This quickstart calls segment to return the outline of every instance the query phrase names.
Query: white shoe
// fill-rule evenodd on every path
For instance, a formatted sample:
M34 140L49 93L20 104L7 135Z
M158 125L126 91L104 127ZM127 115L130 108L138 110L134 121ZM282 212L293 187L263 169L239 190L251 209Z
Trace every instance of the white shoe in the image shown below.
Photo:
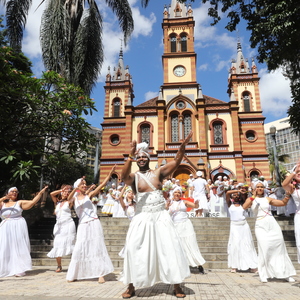
M21 273L15 274L15 277L22 277L26 275L26 273L25 272Z
M264 279L261 279L262 284L263 283L267 283L268 282L267 278L262 278Z
M291 283L296 281L295 280L295 279L291 277L287 277L289 278L286 278L286 281Z

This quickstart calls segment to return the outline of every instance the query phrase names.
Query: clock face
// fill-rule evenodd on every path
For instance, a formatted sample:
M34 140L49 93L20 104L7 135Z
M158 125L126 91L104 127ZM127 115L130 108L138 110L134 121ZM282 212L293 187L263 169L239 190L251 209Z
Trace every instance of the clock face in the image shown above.
M176 67L175 67L173 71L174 75L180 77L185 75L186 71L186 69L182 66L178 66Z

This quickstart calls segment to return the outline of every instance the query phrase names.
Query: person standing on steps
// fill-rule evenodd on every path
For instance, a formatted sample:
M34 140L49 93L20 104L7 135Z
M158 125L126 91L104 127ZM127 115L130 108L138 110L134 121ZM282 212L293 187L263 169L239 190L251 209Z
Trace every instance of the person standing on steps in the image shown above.
M190 276L190 272L188 262L182 243L171 218L165 207L165 200L163 196L162 187L163 179L173 174L180 164L183 158L185 151L185 147L192 136L191 131L181 145L174 159L163 166L152 171L149 166L150 160L147 143L142 143L137 145L136 141L131 142L132 147L129 156L122 170L122 179L124 183L131 186L136 196L136 212L130 223L126 238L124 256L124 268L120 279L124 284L128 285L128 289L121 295L125 299L130 298L135 295L135 288L140 287L148 287L153 285L159 281L169 284L174 284L174 293L177 298L184 298L185 295L179 284L186 278ZM137 173L131 173L131 164L135 157L139 170Z
M53 230L54 239L53 242L53 247L47 256L51 258L56 258L57 264L56 274L62 271L62 264L61 262L62 256L70 255L72 252L75 244L76 234L76 229L74 221L71 214L71 209L74 202L68 201L68 197L72 189L72 185L65 185L59 190L57 190L50 193L51 198L54 203L55 207L56 223Z
M167 207L173 221L175 225L177 231L180 237L188 260L190 267L197 267L200 273L204 275L204 270L202 265L205 264L205 261L201 254L199 249L197 240L193 225L191 221L188 216L187 208L193 208L197 209L199 206L198 200L195 201L195 203L187 200L182 200L182 190L179 188L175 188L173 192L173 199L171 203L167 203Z
M99 278L97 283L105 283L104 276L114 271L114 268L106 248L102 226L98 217L94 210L94 205L91 200L106 184L114 171L116 166L114 166L101 184L87 195L86 193L87 189L86 181L82 178L78 179L74 184L74 188L68 197L68 201L73 201L75 210L79 220L76 241L69 266L66 278L68 282L72 282L76 280L82 279Z
M19 190L15 187L10 188L5 196L0 199L0 216L2 220L0 224L0 277L14 276L19 277L26 275L26 271L32 269L32 263L30 253L30 244L27 226L25 219L22 216L22 211L31 209L40 199L48 187L46 185L42 190L38 192L32 200L19 200L18 198Z

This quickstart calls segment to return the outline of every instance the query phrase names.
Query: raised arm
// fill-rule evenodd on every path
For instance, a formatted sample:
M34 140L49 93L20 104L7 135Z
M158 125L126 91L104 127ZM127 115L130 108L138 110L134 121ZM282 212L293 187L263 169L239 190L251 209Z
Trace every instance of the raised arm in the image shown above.
M291 183L293 179L296 174L296 173L294 170L292 173L288 175L282 183L282 187L284 188L286 192L293 193L294 189L293 184Z
M191 138L193 134L193 133L191 130L190 132L186 138L180 146L174 160L171 161L167 163L167 164L160 168L160 173L161 179L168 177L170 175L177 169L181 162L184 156L185 152L185 148Z
M134 139L131 144L131 148L129 156L126 162L125 163L121 173L121 178L124 183L129 186L131 186L134 180L134 173L131 173L131 166L136 154L136 147L137 143Z
M238 193L240 191L236 190L230 190L226 192L226 202L228 207L230 207L232 203L230 199L232 194L234 193Z
M20 205L20 207L24 210L29 210L31 208L39 201L41 197L44 193L48 187L49 186L45 186L32 200L21 200L19 201Z
M57 190L50 193L51 198L55 205L56 205L57 201L58 203L58 199L57 196L64 190L62 189L58 190Z
M118 199L119 199L121 205L123 209L124 211L126 207L126 206L124 202L124 194L127 187L126 183L125 185L121 191L121 192Z
M109 173L102 183L94 190L92 191L88 194L89 198L91 198L100 193L100 191L107 183L111 177L111 176L115 170L116 169L116 165L114 165Z

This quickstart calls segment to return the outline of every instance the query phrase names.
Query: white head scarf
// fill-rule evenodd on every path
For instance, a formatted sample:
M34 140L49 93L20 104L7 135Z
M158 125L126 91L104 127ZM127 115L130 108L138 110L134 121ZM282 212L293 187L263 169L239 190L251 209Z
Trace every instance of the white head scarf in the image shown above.
M145 142L141 143L139 143L136 147L137 154L140 153L144 153L148 158L149 160L150 158L150 154L148 153L149 149L149 145Z
M16 192L19 192L17 188L18 187L11 187L8 191L8 193L15 189L18 191Z
M173 193L176 191L180 191L181 195L182 194L182 190L180 186L178 186L173 189Z
M74 184L73 183L74 188L78 188L78 187L83 179L84 178L79 178L81 179L77 179Z

